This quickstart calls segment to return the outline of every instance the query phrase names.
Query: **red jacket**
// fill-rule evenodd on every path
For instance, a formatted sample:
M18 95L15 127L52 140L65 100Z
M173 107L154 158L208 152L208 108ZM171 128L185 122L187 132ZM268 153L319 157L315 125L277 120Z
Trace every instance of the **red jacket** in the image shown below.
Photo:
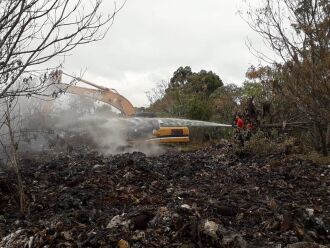
M244 126L244 122L241 118L237 118L239 119L236 119L236 127L239 127L237 128L242 129Z

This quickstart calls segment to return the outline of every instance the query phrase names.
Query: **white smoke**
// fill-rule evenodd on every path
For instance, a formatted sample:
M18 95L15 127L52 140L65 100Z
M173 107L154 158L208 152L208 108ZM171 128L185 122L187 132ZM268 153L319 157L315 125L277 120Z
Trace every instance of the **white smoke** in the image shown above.
M145 140L152 137L153 130L159 128L158 121L141 118L125 118L117 116L110 108L106 108L97 104L93 105L90 100L82 97L73 96L67 99L60 99L60 104L59 102L52 113L43 113L42 111L45 101L33 98L19 98L16 103L11 112L11 116L13 117L12 124L15 134L15 142L17 142L18 152L24 155L34 152L49 151L60 152L64 151L69 152L82 148L95 150L105 155L136 151L140 151L150 155L157 155L163 151L157 144L146 144ZM8 148L10 144L7 127L4 124L0 130L0 135L2 143ZM6 151L2 148L2 157L4 157Z

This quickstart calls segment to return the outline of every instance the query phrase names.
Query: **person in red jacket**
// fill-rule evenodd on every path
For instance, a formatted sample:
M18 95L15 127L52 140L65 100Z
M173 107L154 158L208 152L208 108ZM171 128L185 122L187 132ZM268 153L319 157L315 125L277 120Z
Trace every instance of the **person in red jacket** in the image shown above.
M241 130L242 129L244 128L244 122L240 115L237 115L236 118L236 123L235 123L237 128Z
M240 115L236 115L235 122L236 131L235 134L235 138L240 142L238 143L242 146L244 146L244 139L243 134L244 122Z

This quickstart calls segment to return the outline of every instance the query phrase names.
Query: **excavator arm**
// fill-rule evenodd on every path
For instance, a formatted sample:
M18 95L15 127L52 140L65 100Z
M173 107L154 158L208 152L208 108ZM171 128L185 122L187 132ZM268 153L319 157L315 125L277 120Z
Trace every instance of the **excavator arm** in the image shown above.
M126 98L121 95L110 90L104 90L92 89L78 86L65 84L61 83L62 84L57 84L53 87L57 87L57 91L60 90L69 93L77 95L83 96L106 103L114 107L120 111L125 116L132 116L136 113L133 106ZM44 112L48 112L52 109L53 101L48 101L44 109Z
M114 107L120 111L124 116L132 116L135 114L135 110L133 106L129 100L115 91L92 83L80 78L77 78L62 72L58 72L54 80L58 83L52 84L56 92L61 91L77 95L83 96L106 103ZM62 73L73 78L78 81L81 81L92 86L98 89L87 88L74 85L64 84L66 83L61 83L61 75ZM48 101L43 108L43 112L47 113L50 112L53 105L53 101Z

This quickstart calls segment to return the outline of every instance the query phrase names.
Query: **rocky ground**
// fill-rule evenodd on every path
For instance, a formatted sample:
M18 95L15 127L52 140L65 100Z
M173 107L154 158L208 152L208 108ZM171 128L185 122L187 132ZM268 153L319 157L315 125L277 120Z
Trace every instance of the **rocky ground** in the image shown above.
M224 143L191 152L170 151L162 156L148 157L141 153L125 154L105 157L86 150L74 151L67 153L38 155L22 161L26 206L26 215L19 214L16 192L15 175L4 170L0 172L0 247L182 247L322 247L330 243L330 165L318 165L282 154L274 154L262 157L255 156L237 157L230 144Z

